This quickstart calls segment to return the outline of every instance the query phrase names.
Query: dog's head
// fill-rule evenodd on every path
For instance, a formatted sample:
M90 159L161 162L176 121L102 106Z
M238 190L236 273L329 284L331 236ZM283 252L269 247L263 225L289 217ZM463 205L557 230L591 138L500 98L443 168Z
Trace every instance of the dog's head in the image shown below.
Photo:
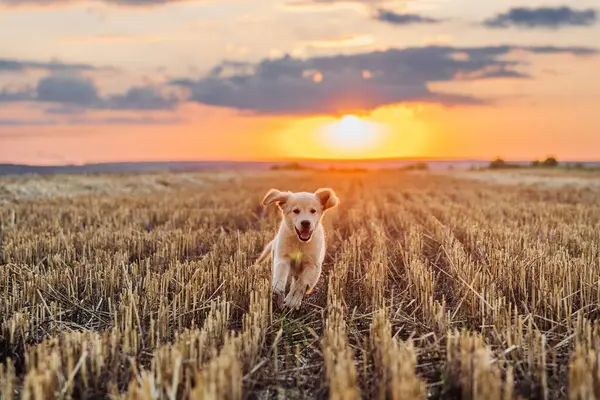
M310 241L313 233L321 221L322 217L327 210L339 205L339 200L334 191L329 188L322 188L313 193L305 192L293 193L288 191L284 192L274 189L268 191L262 202L264 206L275 204L280 208L285 223L288 228L296 233L299 239L304 242Z

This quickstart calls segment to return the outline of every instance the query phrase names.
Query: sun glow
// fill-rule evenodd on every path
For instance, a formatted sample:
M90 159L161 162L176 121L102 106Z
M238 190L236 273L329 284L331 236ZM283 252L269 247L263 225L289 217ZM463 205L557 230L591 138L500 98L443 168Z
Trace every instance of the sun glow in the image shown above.
M382 128L376 123L363 120L353 115L346 115L340 121L325 125L320 129L323 136L323 141L327 147L331 148L343 153L359 153L369 152L379 144L381 137L380 132Z
M378 109L360 116L348 114L340 118L328 117L317 117L298 119L292 122L283 130L277 133L277 145L281 150L283 155L291 157L326 159L354 159L403 157L418 156L426 152L429 140L429 135L426 124L417 116L420 108L414 107L397 106Z

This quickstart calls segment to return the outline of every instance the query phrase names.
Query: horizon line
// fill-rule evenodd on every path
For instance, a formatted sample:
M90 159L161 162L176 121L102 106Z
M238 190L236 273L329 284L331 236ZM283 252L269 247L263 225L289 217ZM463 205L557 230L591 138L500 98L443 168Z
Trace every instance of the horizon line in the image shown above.
M330 163L374 163L397 162L490 162L495 159L500 158L507 162L530 162L535 161L524 159L497 157L491 159L467 157L408 157L364 158L327 158L290 157L286 158L237 159L199 159L145 160L126 160L104 161L80 163L40 164L20 163L0 161L0 165L22 166L33 167L78 167L102 165L129 164L151 164L196 163L209 163L213 164L224 163L230 163L239 164L246 163L263 164L289 162ZM589 163L600 162L600 158L596 159L566 159L562 160L555 156L559 163L571 163L584 162Z

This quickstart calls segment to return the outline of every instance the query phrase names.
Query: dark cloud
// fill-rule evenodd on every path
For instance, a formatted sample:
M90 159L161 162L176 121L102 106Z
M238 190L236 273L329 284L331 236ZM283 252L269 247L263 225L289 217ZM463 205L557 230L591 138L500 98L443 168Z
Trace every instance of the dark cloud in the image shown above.
M476 80L481 79L504 78L511 78L516 79L520 78L527 79L532 78L532 76L528 74L513 70L499 69L493 69L486 70L470 75L462 76L464 77L458 76L457 79L460 80Z
M175 117L157 118L145 116L140 117L117 117L95 118L74 118L67 121L67 125L169 125L178 124L184 122L181 118Z
M34 88L0 88L0 102L36 102L45 104L46 113L84 117L87 110L124 110L135 111L158 110L174 110L183 100L263 114L313 115L364 111L387 105L415 102L435 103L449 106L465 104L488 104L489 100L475 97L434 91L430 88L432 83L500 78L505 79L528 79L532 77L524 69L527 65L526 61L505 57L517 52L535 54L570 54L576 56L588 56L597 54L599 50L583 47L525 46L491 46L464 48L455 47L429 46L300 59L287 56L277 59L266 59L256 63L233 62L225 61L213 68L211 72L199 79L180 79L169 82L167 86L155 85L135 86L118 94L103 95L94 81L78 72L55 72L41 79ZM186 98L172 94L175 87L185 88Z
M401 25L424 24L433 24L442 22L441 20L422 16L417 14L409 14L397 13L389 10L383 9L378 9L374 15L374 19L383 22L394 25Z
M47 63L5 59L0 59L0 72L4 71L13 72L21 72L38 69L51 72L68 71L88 71L102 69L88 64L80 64L64 63L56 61Z
M264 114L327 114L369 109L387 105L417 101L443 104L448 106L462 104L483 104L486 100L472 97L434 92L429 89L429 83L496 78L528 78L527 74L516 70L525 63L501 59L516 50L537 54L541 53L584 55L597 54L597 49L570 47L527 47L505 46L465 48L432 46L415 48L395 49L357 54L298 59L287 56L277 59L264 60L256 64L224 62L215 68L206 76L198 80L180 79L170 83L190 89L190 101L216 106L229 107Z
M158 86L141 86L131 88L125 93L121 95L115 95L110 97L104 101L104 108L111 109L146 110L162 110L175 108L178 104L179 100L176 96L165 94Z
M167 94L158 86L140 86L132 87L122 94L102 97L96 84L92 79L76 74L53 74L39 80L35 90L25 89L14 90L0 89L0 102L34 101L54 104L45 111L52 114L78 114L90 109L105 110L131 110L135 111L154 110L169 110L174 108L179 104L179 100L176 96Z
M217 67L207 76L199 81L177 80L173 84L188 87L191 93L190 101L211 105L227 107L267 114L327 114L377 108L382 105L410 101L428 101L446 103L477 103L481 100L463 96L443 95L430 92L424 77L414 73L413 68L410 64L416 60L402 50L391 50L384 52L378 52L345 56L324 57L305 60L295 59L288 56L274 60L265 60L256 65L225 62Z
M553 8L549 7L531 8L520 7L516 8L512 8L508 11L497 15L483 22L483 24L490 28L506 28L510 27L529 28L544 28L557 29L572 26L591 26L597 22L597 13L594 9L576 10L566 6Z
M52 75L39 80L37 87L37 100L43 102L51 102L58 103L73 104L84 107L89 107L99 102L98 91L93 81L88 78L77 76L68 76Z

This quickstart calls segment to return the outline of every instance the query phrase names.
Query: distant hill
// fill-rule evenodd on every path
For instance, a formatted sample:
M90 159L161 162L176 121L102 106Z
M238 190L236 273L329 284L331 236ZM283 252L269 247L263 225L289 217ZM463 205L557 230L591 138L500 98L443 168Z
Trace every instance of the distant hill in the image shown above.
M43 166L12 164L0 164L0 175L12 175L35 174L41 175L62 174L88 174L152 172L190 172L224 170L255 171L264 171L277 168L283 162L269 161L260 162L256 161L172 161L168 162L129 162L76 165ZM463 170L474 168L483 168L489 166L489 161L477 160L418 160L302 160L296 161L301 165L310 169L336 170L343 169L353 169L357 170L370 169L406 169L412 165L425 163L430 170L446 170L450 169ZM591 166L600 166L600 162L584 162L579 164ZM575 164L576 162L562 162L563 165L571 163Z

